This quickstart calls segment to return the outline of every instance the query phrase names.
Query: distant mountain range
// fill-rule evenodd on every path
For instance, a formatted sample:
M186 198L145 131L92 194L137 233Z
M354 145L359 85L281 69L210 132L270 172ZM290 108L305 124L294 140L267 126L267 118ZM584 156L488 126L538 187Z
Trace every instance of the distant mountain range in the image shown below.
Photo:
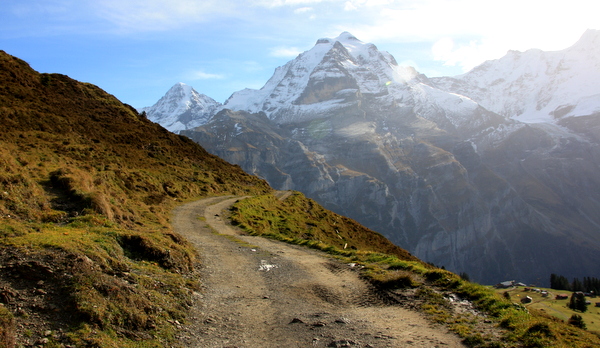
M595 30L587 30L575 45L561 51L549 52L533 49L525 52L511 51L501 59L486 62L467 73L456 77L432 78L437 87L452 92L467 96L489 110L509 118L529 123L558 123L562 118L591 115L600 112L600 34Z
M278 69L261 90L246 89L235 93L222 105L182 84L175 85L156 105L144 109L149 118L176 132L188 136L213 153L266 180L277 189L297 189L332 210L348 216L381 233L420 258L456 272L467 272L476 282L491 283L506 279L545 283L551 273L586 276L600 272L600 147L600 60L600 32L588 30L574 46L554 53L535 50L509 53L501 59L486 62L466 74L454 77L428 78L412 68L399 66L390 54L345 32L335 39L319 39L314 47Z

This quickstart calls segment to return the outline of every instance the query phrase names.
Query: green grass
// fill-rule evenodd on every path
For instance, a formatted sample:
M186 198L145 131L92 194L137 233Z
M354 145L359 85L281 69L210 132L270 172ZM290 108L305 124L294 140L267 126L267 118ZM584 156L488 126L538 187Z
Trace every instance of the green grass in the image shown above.
M562 294L571 296L572 292L568 291L543 288L538 289L549 292L549 297L543 297L540 293L532 291L526 291L521 287L507 289L500 289L495 290L503 295L506 291L514 302L518 302L526 296L530 296L534 300L530 303L525 305L526 308L546 313L551 316L566 322L574 314L581 315L589 331L600 335L600 307L595 307L595 302L600 302L600 298L588 298L592 303L586 312L574 311L568 307L569 299L563 300L556 300L555 295Z
M415 257L403 249L396 246L380 234L364 227L353 220L334 213L325 209L315 202L298 192L295 192L282 202L272 194L261 195L242 200L232 206L232 222L251 234L265 236L326 251L340 255L348 256L352 255L357 251L371 251L374 255L379 252L383 254L394 255L399 259L417 261Z

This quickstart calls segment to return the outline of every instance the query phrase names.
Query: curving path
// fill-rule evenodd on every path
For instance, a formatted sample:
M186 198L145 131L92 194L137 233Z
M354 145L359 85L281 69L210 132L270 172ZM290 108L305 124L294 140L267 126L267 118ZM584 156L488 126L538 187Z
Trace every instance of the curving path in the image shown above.
M239 198L229 196L208 198L180 206L174 211L173 224L175 230L196 246L201 257L201 274L203 289L196 294L197 300L192 310L191 324L182 327L179 335L181 344L187 347L258 347L263 348L278 347L463 347L459 338L440 326L434 326L418 313L395 306L387 306L367 284L359 279L357 272L352 271L351 267L331 259L324 253L255 236L246 236L228 223L227 210Z

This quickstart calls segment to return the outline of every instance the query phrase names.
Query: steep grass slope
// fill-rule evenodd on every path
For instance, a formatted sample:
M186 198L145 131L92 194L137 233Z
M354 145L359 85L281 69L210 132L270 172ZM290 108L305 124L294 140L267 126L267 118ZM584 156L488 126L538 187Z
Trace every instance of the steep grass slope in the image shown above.
M44 344L57 346L62 343L80 346L136 346L140 345L162 347L172 341L178 320L182 320L198 282L194 274L195 253L187 242L172 232L168 220L171 207L186 199L219 194L263 194L271 190L265 182L209 154L187 138L175 135L147 120L130 107L91 84L81 83L59 74L38 74L23 61L0 51L0 236L0 346Z

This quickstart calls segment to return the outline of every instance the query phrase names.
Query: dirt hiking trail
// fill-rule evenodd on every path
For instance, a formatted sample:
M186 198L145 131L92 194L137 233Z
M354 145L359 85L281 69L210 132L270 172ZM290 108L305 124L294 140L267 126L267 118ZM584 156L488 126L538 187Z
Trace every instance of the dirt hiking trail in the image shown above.
M199 252L202 265L200 269L203 288L196 295L196 300L192 310L190 324L182 327L179 336L181 345L188 347L236 347L241 348L304 347L464 347L458 337L440 326L435 326L418 313L396 306L386 305L370 285L360 279L350 266L339 262L320 252L255 236L246 236L238 229L230 225L227 218L228 209L239 197L228 196L208 198L180 206L174 211L173 224L176 231L195 245ZM282 193L279 199L286 199Z

